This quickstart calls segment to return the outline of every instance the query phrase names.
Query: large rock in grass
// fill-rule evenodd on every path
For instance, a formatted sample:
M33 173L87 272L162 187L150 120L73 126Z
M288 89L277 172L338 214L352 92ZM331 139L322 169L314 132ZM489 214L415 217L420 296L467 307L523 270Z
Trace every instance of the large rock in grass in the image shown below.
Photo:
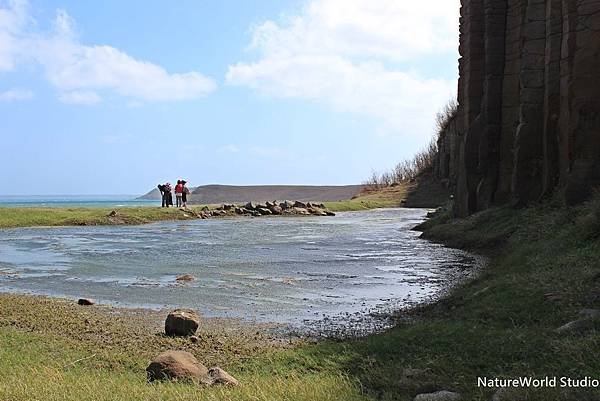
M199 384L209 384L213 381L208 375L208 369L197 360L191 353L184 351L167 351L154 358L146 369L148 381L161 380L190 381Z
M189 309L177 309L169 313L165 321L165 334L169 336L183 336L194 335L200 323L200 318L197 313Z

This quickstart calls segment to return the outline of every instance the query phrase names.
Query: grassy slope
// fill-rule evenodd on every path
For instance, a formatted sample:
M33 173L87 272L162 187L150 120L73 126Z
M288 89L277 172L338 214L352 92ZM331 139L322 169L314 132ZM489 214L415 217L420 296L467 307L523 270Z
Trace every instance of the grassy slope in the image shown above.
M344 354L348 359L344 368L360 381L365 389L383 399L410 400L417 392L444 388L461 391L468 399L489 399L493 391L476 388L476 376L503 377L538 376L600 377L600 359L596 356L600 346L599 324L595 323L595 328L580 334L557 334L554 329L577 318L582 308L600 308L600 197L584 206L568 209L550 204L515 211L507 207L483 212L464 220L451 220L446 213L424 225L427 237L461 247L488 253L492 262L477 279L457 289L447 299L413 312L394 329L384 334L338 344L324 344L314 349L326 359L331 355ZM567 395L557 390L530 392L529 399L538 400L570 399L575 400L600 399L597 388L594 396L591 391ZM431 369L421 380L401 379L399 373L405 367Z
M373 191L365 191L358 196L350 200L330 202L324 202L325 206L330 210L335 212L346 211L355 211L381 208L398 207L402 207L402 202L405 198L410 185L406 184L401 184L396 186L384 188Z

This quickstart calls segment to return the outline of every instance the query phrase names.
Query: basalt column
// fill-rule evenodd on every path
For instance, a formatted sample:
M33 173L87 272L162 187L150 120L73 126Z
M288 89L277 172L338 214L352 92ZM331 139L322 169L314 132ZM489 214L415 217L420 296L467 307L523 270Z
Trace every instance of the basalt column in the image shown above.
M561 103L560 122L561 183L564 188L565 199L569 203L576 203L586 199L594 188L600 186L600 0L563 0L562 12L563 16L562 59L560 66L561 81L560 86L560 99Z
M500 137L502 129L502 102L505 47L506 18L507 6L506 0L485 0L485 39L484 43L485 47L484 65L485 75L480 119L482 123L482 134L479 139L479 147L478 170L480 174L480 180L477 185L476 208L481 209L489 207L493 203L498 180L500 157Z
M483 124L480 118L485 71L485 22L483 1L479 0L463 0L461 9L459 49L461 56L459 63L459 75L458 98L460 106L457 118L457 132L459 136L459 147L455 201L455 214L462 216L466 216L477 209L476 192L480 176L478 171L479 153L479 138L483 129Z
M520 79L520 98L519 121L515 134L514 155L514 163L512 187L513 200L518 204L525 204L540 197L543 191L544 156L543 147L543 135L544 125L543 121L545 70L546 26L546 5L544 0L527 0L524 18L524 26L523 30Z

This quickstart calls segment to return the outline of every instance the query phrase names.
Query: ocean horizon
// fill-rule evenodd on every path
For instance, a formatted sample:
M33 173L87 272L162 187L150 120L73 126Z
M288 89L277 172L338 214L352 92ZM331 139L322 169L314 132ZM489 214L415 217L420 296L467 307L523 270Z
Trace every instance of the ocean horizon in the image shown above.
M160 206L160 200L137 199L141 195L0 195L0 207L116 207L139 206Z

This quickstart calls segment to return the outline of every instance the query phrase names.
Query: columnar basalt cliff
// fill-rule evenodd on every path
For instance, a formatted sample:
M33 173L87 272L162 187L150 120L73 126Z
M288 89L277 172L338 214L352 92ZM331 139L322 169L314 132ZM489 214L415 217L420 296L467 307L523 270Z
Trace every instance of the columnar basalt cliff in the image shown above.
M595 187L600 186L600 0L461 0L459 80L458 91L458 114L441 136L436 172L441 179L446 180L454 195L456 215L462 216L496 205L510 203L521 205L558 193L570 204L585 200Z

